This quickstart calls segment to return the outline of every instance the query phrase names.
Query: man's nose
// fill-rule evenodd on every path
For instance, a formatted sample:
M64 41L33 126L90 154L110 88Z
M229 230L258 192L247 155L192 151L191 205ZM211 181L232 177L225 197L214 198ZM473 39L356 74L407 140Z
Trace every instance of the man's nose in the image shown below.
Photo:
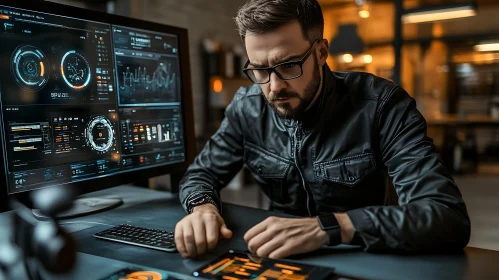
M282 80L275 72L272 72L270 76L270 90L275 93L277 93L281 91L283 89L287 87L286 81Z

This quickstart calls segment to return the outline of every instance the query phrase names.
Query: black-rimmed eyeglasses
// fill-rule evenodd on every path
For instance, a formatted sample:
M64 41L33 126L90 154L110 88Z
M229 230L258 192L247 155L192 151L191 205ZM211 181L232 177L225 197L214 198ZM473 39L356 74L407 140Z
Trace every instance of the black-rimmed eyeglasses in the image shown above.
M307 60L315 46L317 42L316 40L302 58L296 61L292 61L280 63L271 67L254 67L248 68L250 61L245 64L243 71L253 83L260 84L265 84L269 82L271 73L275 72L278 77L283 80L291 80L300 77L303 73L302 64Z

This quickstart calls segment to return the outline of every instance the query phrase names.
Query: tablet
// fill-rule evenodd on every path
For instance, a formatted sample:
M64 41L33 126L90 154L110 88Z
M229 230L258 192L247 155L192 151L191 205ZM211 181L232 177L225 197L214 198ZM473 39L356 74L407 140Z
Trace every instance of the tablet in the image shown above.
M208 264L193 272L193 276L205 279L223 279L227 280L250 279L266 279L299 280L310 279L319 280L332 279L334 275L332 268L321 267L317 266L300 264L291 262L271 259L258 257L247 253L231 250Z

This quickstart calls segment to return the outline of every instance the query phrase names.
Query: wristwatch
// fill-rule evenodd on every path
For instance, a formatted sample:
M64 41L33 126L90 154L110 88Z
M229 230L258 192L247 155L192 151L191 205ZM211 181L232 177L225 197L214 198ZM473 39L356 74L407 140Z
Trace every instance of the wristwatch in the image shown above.
M221 210L219 206L209 195L201 193L196 193L186 201L186 209L189 214L193 212L191 211L196 207L204 204L209 203L213 204L219 211L220 212Z
M317 216L317 219L322 230L323 230L327 233L328 239L326 245L331 246L341 244L341 232L340 227L336 218L334 214L324 214L326 215L321 215Z

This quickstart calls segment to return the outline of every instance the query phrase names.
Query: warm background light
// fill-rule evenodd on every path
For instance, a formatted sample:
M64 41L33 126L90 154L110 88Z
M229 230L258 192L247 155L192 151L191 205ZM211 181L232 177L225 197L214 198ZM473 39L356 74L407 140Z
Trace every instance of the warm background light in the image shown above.
M360 10L359 12L359 16L362 18L368 18L370 16L370 12L367 10Z
M362 58L364 58L364 62L368 64L373 62L373 59L371 55L367 54Z
M487 43L475 45L474 49L477 51L481 52L492 51L499 51L499 42L497 43Z
M436 22L432 24L432 33L433 37L437 38L441 38L442 37L444 33L444 29L442 23L440 22Z
M428 11L409 14L403 15L402 20L405 23L417 23L439 21L460 18L475 16L477 12L470 7L460 7L458 8L452 8L432 11Z
M353 60L353 56L350 54L344 54L342 57L344 62L349 63L351 63Z
M355 3L358 9L358 15L362 18L368 18L370 15L370 5L368 0L355 0Z
M223 84L221 80L219 79L215 79L213 83L213 91L216 93L221 93L223 89Z

